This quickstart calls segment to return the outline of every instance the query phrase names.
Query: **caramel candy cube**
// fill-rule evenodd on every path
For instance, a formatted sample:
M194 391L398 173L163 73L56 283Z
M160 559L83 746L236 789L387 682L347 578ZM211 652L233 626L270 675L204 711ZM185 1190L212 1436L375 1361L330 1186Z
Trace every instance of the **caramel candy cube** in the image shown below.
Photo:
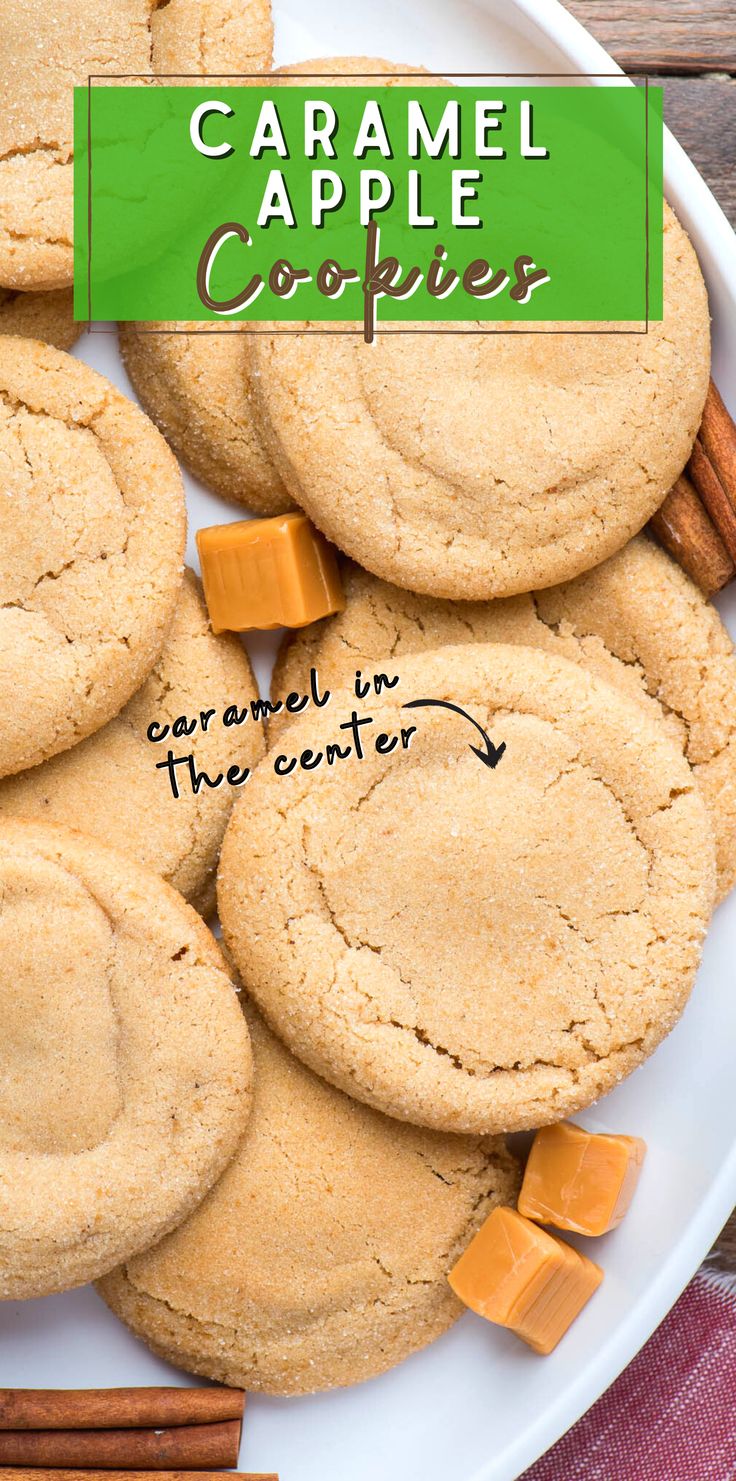
M643 1140L628 1136L590 1133L570 1123L561 1123L536 1132L527 1164L518 1203L519 1212L531 1219L563 1229L591 1236L601 1235L617 1227L626 1214L635 1190L646 1149Z
M302 513L295 512L267 519L242 521L205 528L196 533L205 595L213 631L268 630L282 626L298 628L343 609L345 604L335 551Z
M603 1271L589 1259L508 1207L498 1207L492 1212L449 1274L449 1284L464 1304L486 1319L510 1329L539 1354L550 1354L603 1279Z

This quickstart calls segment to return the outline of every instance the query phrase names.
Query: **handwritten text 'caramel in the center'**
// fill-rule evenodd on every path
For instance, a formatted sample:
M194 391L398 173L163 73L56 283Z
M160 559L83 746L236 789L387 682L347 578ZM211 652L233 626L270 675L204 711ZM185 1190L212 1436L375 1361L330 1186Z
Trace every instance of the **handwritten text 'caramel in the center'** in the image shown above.
M152 721L147 728L147 738L153 745L189 737L208 731L213 722L227 729L239 727L250 721L258 723L277 713L300 714L311 705L320 710L330 703L332 696L330 689L320 690L317 669L310 668L308 693L291 692L284 700L256 699L242 709L234 704L225 707L218 723L218 713L214 708L203 709L194 717L182 715L167 723ZM389 755L398 748L408 751L416 726L401 727L396 735L383 732L371 734L374 718L369 715L360 715L354 708L348 719L338 725L339 730L347 733L344 743L330 742L317 752L307 747L294 756L279 751L273 759L273 771L280 777L288 777L297 770L314 771L324 763L330 767L353 756L358 761L365 759L366 747L381 756ZM251 774L250 768L232 764L225 771L211 775L197 767L193 752L177 756L170 744L165 759L156 763L157 769L167 772L172 794L176 800L185 792L197 795L203 788L215 789L225 784L235 787L244 786ZM400 681L399 676L376 673L367 681L357 669L354 681L354 694L362 701L371 691L379 696L386 689L394 689Z

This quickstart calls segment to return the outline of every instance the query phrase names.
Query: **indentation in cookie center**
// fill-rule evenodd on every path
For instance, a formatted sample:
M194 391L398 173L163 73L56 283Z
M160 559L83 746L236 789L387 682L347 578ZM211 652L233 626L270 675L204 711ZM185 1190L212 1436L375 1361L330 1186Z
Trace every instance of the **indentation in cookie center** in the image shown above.
M132 518L93 430L14 406L3 398L0 404L0 463L4 475L0 503L7 540L0 543L3 557L0 601L6 606L42 612L71 637L88 636L93 619L89 615L90 599L103 579L99 563L109 561L115 566L125 549Z
M346 820L311 821L307 836L308 863L320 880L322 896L332 922L351 948L371 952L380 959L382 987L367 1012L412 1030L475 1075L519 1066L519 1021L527 1025L524 1066L538 1062L575 1066L610 1051L616 1009L625 1002L631 961L643 962L649 929L647 891L649 855L610 788L565 751L546 727L530 717L508 716L497 730L509 739L509 750L492 776L472 756L388 773Z
M6 1151L45 1154L80 1153L103 1142L121 1109L116 1019L109 984L113 955L111 926L100 908L79 883L52 864L40 863L21 880L4 870L6 888L0 911L0 952L7 986L2 995L0 1048L0 1148Z
M560 512L575 518L575 486L615 462L621 440L622 398L647 395L647 379L638 364L636 344L626 343L625 336L590 340L590 348L560 336L543 354L531 336L531 346L513 334L459 342L448 336L435 335L408 341L386 336L371 359L360 366L360 388L386 444L410 463L462 489L466 519L474 508L479 532L490 519L507 518L510 494L517 505L517 518L522 522L531 507L552 534ZM472 407L473 428L458 462L456 428L466 424ZM524 439L508 435L523 409Z

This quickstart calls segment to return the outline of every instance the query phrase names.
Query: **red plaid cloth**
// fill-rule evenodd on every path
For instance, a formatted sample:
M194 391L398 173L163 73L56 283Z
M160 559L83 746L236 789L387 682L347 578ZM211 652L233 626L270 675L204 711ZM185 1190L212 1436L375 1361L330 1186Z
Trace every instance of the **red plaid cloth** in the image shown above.
M521 1477L521 1481L733 1481L736 1476L736 1292L726 1279L700 1271L638 1356L577 1424Z

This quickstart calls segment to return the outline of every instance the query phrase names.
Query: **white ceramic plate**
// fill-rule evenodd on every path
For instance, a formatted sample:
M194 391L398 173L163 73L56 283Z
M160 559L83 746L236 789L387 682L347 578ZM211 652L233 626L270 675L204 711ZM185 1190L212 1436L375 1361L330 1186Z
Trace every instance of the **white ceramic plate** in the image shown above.
M583 1118L592 1129L625 1131L645 1136L650 1150L635 1205L621 1230L597 1243L595 1253L607 1272L603 1286L553 1356L541 1360L507 1334L468 1314L436 1345L382 1378L345 1392L291 1401L250 1399L240 1465L251 1470L277 1470L288 1481L510 1481L560 1436L612 1381L654 1329L692 1274L736 1202L736 1110L732 1047L736 1041L736 994L732 980L736 937L736 899L720 909L712 927L696 989L681 1024L647 1064ZM374 54L443 71L612 71L606 54L554 0L370 0L284 0L277 10L277 61L284 62L323 55ZM193 1381L152 1357L112 1316L90 1288L45 1300L0 1306L0 1385L89 1386ZM736 408L736 240L708 190L674 141L667 140L666 169L668 195L693 236L708 281L714 324L715 373L724 394ZM130 393L113 337L89 335L77 352ZM195 560L193 532L197 525L241 516L187 479L191 529L189 560ZM250 645L262 680L267 683L274 642L266 637ZM727 597L723 605L736 632L736 600Z

